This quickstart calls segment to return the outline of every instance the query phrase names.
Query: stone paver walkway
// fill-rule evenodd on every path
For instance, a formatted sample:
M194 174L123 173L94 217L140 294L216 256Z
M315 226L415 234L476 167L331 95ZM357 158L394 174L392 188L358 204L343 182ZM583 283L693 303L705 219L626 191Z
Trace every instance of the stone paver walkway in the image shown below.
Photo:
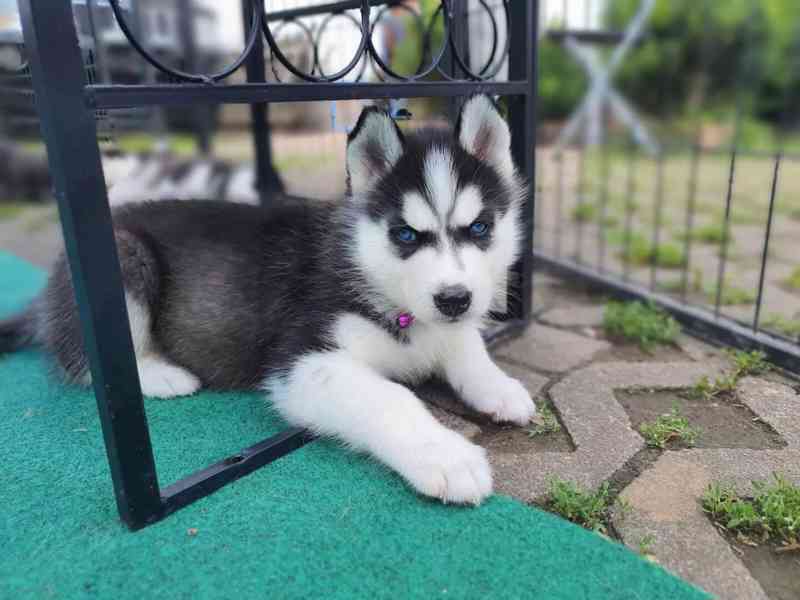
M545 499L548 479L554 476L594 490L605 481L619 481L618 473L646 447L642 436L633 429L629 416L614 395L621 390L682 390L693 386L701 376L717 377L729 365L722 351L683 335L675 347L648 355L629 345L602 339L602 299L590 296L546 275L537 278L536 300L540 315L525 335L494 350L509 374L523 379L532 395L550 401L575 449L571 452L544 451L539 447L499 452L489 449L498 491L532 503ZM781 449L706 449L666 450L621 490L619 498L628 509L614 512L612 524L615 535L636 552L644 540L651 540L649 554L661 565L724 600L771 599L734 549L703 512L699 500L711 481L732 484L743 496L753 496L752 480L769 480L775 471L800 486L800 390L796 383L775 373L762 377L748 377L739 382L735 398L779 434L786 446ZM480 442L480 418L467 416L470 428L479 422L478 429L464 432ZM797 575L800 580L800 554Z

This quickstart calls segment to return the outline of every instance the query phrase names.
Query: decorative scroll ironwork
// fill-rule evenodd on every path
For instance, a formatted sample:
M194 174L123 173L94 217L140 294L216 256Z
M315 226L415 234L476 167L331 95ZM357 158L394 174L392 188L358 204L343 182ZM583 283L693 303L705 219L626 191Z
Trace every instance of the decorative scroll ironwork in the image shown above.
M234 62L219 72L211 74L190 73L165 64L145 48L127 22L119 0L108 0L115 18L123 34L138 54L158 71L176 83L203 83L214 85L227 79L243 65L257 46L258 36L262 35L271 59L271 69L276 79L280 81L276 67L280 66L297 79L311 83L333 83L350 76L355 81L363 80L369 64L379 81L419 82L433 77L450 81L487 81L496 77L508 59L510 40L508 34L510 27L510 0L498 0L494 5L486 0L478 0L477 17L489 19L491 34L488 58L479 69L473 68L456 41L453 29L455 0L442 0L428 23L418 11L402 1L390 0L384 3L367 0L352 3L354 10L336 10L325 15L319 23L313 27L301 19L309 15L309 9L281 12L276 25L270 25L277 20L264 10L264 0L251 0L252 14L243 50ZM408 13L422 42L421 60L414 73L404 75L400 73L382 57L374 38L386 17L392 9L399 9ZM360 37L356 51L347 64L334 73L326 74L320 54L320 48L328 27L338 19L345 19L351 22ZM289 25L299 27L311 56L309 71L301 69L288 58L278 43L279 34ZM442 39L437 48L433 47L440 24ZM498 25L497 11L505 18L505 29Z

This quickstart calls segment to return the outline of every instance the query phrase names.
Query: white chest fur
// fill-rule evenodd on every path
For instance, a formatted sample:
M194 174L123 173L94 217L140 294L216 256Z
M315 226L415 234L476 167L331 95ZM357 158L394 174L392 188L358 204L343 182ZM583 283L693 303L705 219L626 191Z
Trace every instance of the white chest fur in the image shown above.
M463 328L474 328L476 324L450 324L434 325L415 323L408 332L408 342L404 343L397 340L388 332L373 322L358 315L346 314L337 319L332 331L333 342L342 350L358 361L368 365L384 376L405 381L417 380L438 370L451 345L459 338Z

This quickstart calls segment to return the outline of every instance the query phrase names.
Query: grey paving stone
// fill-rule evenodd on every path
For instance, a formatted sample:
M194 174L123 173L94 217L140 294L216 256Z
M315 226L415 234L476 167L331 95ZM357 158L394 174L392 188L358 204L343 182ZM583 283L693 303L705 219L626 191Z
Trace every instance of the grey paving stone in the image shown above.
M515 378L521 382L534 400L539 396L542 390L549 381L548 377L538 374L527 368L500 359L497 362L498 366L508 375Z
M748 377L741 380L737 386L738 398L764 421L774 428L784 438L789 448L800 448L800 396L789 386L759 378Z
M718 372L701 363L677 363L606 363L590 366L570 375L550 389L550 396L576 448L573 453L547 452L491 456L498 491L526 501L539 499L546 494L548 480L554 476L577 483L588 488L595 488L609 478L640 450L644 447L644 440L632 428L627 414L615 399L614 389L639 388L678 388L691 386L701 375L714 375Z
M437 406L429 406L429 409L436 418L446 427L461 434L468 439L473 440L481 433L481 428L476 424L467 420L460 416Z
M534 323L528 327L524 335L497 348L494 353L495 355L530 367L537 370L556 373L566 372L588 361L598 352L608 349L612 346L607 342L588 338L569 332Z
M647 536L652 537L651 552L663 566L720 598L732 600L754 600L767 598L762 588L732 551L726 540L720 535L702 511L700 498L710 482L723 482L733 485L741 495L753 495L752 481L768 479L775 470L800 485L800 450L761 450L719 449L715 450L690 450L664 453L653 466L622 491L621 498L628 502L630 509L624 516L615 515L614 524L626 544L635 550Z
M541 321L551 325L563 327L598 327L602 325L605 307L602 305L577 305L575 306L554 308L543 313L540 317Z

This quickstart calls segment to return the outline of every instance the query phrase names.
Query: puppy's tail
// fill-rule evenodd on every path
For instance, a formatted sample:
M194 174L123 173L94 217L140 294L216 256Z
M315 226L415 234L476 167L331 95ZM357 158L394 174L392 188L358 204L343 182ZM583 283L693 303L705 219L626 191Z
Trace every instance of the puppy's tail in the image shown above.
M33 345L35 341L35 330L33 314L32 310L27 310L6 320L0 320L0 354L12 352Z

